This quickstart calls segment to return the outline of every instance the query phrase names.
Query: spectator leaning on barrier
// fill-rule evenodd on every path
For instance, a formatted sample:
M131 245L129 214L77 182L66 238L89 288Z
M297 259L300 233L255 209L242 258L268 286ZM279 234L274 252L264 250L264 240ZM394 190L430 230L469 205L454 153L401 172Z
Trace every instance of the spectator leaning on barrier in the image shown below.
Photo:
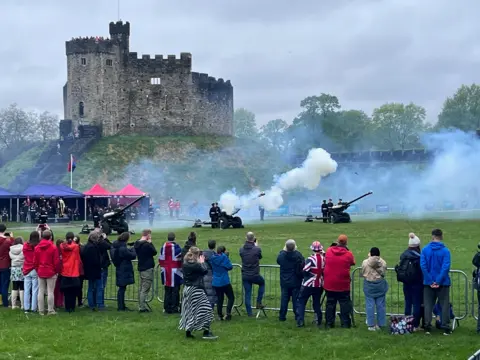
M336 311L336 304L339 303L340 307L340 316L342 328L351 328L351 322L352 304L350 296L350 268L355 265L355 260L353 254L347 247L348 237L342 233L338 238L337 243L329 247L325 256L324 283L324 288L326 292L327 301L325 314L326 318L326 327L330 328L334 327Z
M387 270L387 264L380 256L380 251L377 247L373 247L370 251L367 259L362 262L362 275L364 278L363 289L366 300L365 304L366 308L368 331L374 331L379 330L386 326L386 294L388 290L388 284L385 279L385 275ZM375 325L375 312L377 315L377 322Z
M443 232L439 229L432 230L432 241L421 251L421 266L423 274L424 294L425 328L426 334L430 334L433 311L437 298L442 310L442 327L445 335L451 334L450 324L449 307L450 304L449 293L451 282L449 275L451 260L450 252L443 242Z
M117 295L117 311L129 311L125 304L125 295L127 286L135 283L134 271L132 261L136 259L136 253L134 247L127 247L131 244L127 243L131 235L127 232L123 232L118 238L118 240L113 243L112 256L112 261L116 269L116 284L118 288Z
M259 287L256 306L257 309L264 309L265 307L262 303L265 290L265 283L264 279L260 274L260 261L262 258L262 251L253 232L248 232L246 235L246 241L243 247L238 251L242 260L242 281L245 292L245 305L248 316L253 316L251 304L252 288L253 284L258 285Z
M321 299L323 291L323 274L325 261L323 253L323 245L318 241L314 241L310 247L313 252L313 254L306 259L303 271L303 282L298 296L297 307L297 327L304 327L304 322L305 308L309 298L312 297L313 308L316 314L317 326L320 326L322 322Z
M157 255L157 251L154 245L153 246L151 236L152 232L149 228L142 231L142 236L139 240L135 242L134 248L138 258L138 268L140 281L139 286L139 312L142 313L149 312L146 301L153 284L155 263L153 257Z
M205 264L209 272L204 276L204 285L207 296L213 308L217 302L217 296L212 284L212 280L213 276L212 269L210 262L211 257L215 255L216 241L214 240L208 240L208 250L203 250L203 254L205 258Z
M413 314L414 318L413 325L415 331L419 329L422 316L423 292L423 275L420 263L421 252L420 245L420 239L413 233L409 233L408 248L401 254L399 263L395 268L397 276L397 281L403 283L404 302L405 306L404 313L407 316Z
M304 258L301 253L297 250L295 240L291 239L286 241L285 246L279 254L277 258L277 262L280 267L281 305L280 303L279 321L286 321L286 316L287 314L289 301L292 300L292 305L294 312L296 322L297 320L297 302L302 282L303 274Z
M480 334L480 243L478 246L478 252L477 252L472 260L472 263L475 268L474 272L473 273L473 281L474 287L477 291L478 307L477 317L478 315L477 326L477 333Z
M182 249L175 241L176 238L174 233L170 232L167 237L168 241L164 244L160 250L159 258L159 264L161 268L161 279L164 286L164 309L165 313L170 314L179 313L180 301L180 286L183 281L182 268Z
M212 284L218 299L217 310L218 316L220 320L231 320L232 315L231 314L234 304L235 298L233 290L228 273L233 267L225 247L220 245L217 249L217 254L211 257L209 261L211 263L213 275ZM226 312L226 317L223 316L223 310L224 296L226 295L228 300Z
M102 233L99 231L100 236L97 245L99 249L100 257L102 286L101 290L100 305L101 309L105 307L105 301L104 303L105 295L105 291L107 284L108 276L109 272L109 268L111 264L109 253L111 250L112 244L105 233Z
M103 309L102 302L102 290L103 286L102 277L102 260L98 243L101 235L98 231L94 231L89 234L87 242L82 248L81 253L81 259L83 266L84 278L88 283L87 299L89 308L93 311Z

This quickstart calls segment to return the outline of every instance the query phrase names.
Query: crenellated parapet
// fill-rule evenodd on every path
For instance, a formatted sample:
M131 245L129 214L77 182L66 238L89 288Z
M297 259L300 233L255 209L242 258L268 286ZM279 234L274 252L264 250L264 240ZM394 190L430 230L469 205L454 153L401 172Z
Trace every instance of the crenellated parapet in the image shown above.
M192 80L193 84L198 86L199 89L214 92L222 92L233 93L233 87L230 80L225 81L225 80L221 78L217 79L212 77L205 73L192 72Z
M86 38L74 38L70 41L66 41L66 55L81 54L95 53L99 53L114 54L114 42L110 39L106 38L92 37Z
M192 65L192 55L189 53L181 53L179 58L175 55L167 55L166 57L163 55L154 55L153 57L149 55L143 55L139 56L137 52L130 52L128 57L128 61L130 65L134 67L141 68L145 71L154 73L160 69L166 69L170 72L190 70Z

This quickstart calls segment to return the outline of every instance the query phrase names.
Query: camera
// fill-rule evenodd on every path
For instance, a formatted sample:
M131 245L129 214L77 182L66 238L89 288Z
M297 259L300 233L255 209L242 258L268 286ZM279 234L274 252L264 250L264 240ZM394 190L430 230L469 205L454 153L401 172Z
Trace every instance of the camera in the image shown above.
M6 232L5 231L4 236L9 237L11 236L11 233L10 232Z

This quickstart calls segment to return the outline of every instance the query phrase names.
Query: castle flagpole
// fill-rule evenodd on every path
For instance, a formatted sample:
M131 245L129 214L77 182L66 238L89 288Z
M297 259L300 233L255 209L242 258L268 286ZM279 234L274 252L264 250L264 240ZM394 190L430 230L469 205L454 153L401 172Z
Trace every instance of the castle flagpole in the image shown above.
M73 189L73 156L74 155L70 154L70 188Z
M117 0L117 18L119 22L120 20L120 0Z

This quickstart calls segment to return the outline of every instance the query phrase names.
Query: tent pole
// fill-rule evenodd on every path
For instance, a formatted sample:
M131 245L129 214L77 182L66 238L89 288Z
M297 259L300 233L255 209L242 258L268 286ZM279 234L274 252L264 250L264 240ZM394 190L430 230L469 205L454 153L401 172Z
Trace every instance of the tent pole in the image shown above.
M12 203L12 198L10 198L10 203L9 216L9 220L11 223L13 219L12 218L12 205L13 201Z
M87 219L87 197L85 197L84 206L84 220L86 223Z
M20 207L19 197L17 197L17 205L16 218L17 222L20 222L19 215L19 205Z

